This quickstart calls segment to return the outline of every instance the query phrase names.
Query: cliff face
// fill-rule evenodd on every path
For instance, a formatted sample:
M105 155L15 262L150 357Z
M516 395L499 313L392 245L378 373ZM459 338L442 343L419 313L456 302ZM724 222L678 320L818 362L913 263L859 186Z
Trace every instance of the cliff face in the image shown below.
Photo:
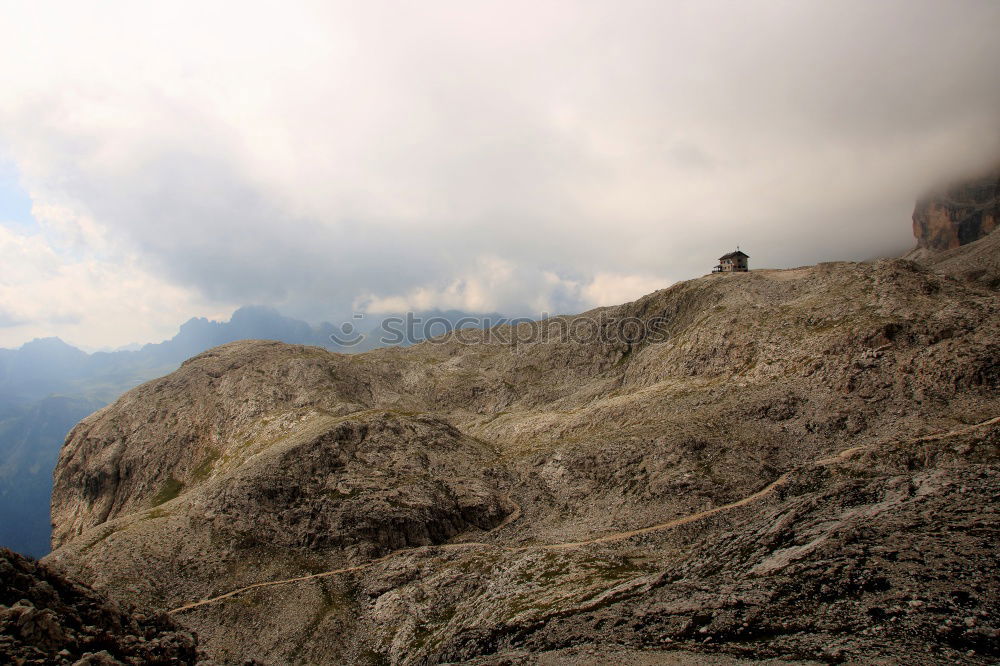
M912 216L914 236L917 240L917 248L933 251L950 250L974 241L990 233L1000 221L1000 167L986 175L955 184L941 191L928 195L917 202Z
M89 581L115 598L165 610L199 634L208 653L225 664L255 658L265 663L535 663L626 662L668 657L678 663L734 663L743 658L991 663L1000 655L996 620L1000 599L993 549L1000 532L996 509L1000 423L1000 301L991 286L951 271L997 255L999 237L990 236L953 252L948 262L927 267L906 259L705 276L612 308L494 331L459 331L430 343L345 356L314 348L267 342L235 342L196 356L173 374L137 388L74 428L58 462L52 508L56 549L45 562Z

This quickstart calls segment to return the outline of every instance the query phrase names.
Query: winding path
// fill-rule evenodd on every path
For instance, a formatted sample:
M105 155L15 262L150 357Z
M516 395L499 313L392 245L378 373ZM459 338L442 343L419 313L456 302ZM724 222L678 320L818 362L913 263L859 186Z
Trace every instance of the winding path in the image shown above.
M611 543L642 535L666 530L695 522L717 514L748 505L769 495L789 482L793 471L788 471L764 488L742 499L710 509L690 514L662 523L634 530L614 533L586 540L553 544L525 546L504 546L479 542L466 542L433 546L421 546L394 551L382 557L357 565L304 576L257 583L236 589L221 595L187 604L167 612L171 614L181 613L231 598L250 590L311 580L369 569L381 563L404 554L427 548L449 551L467 548L492 548L508 552L535 550L556 551L584 547L589 545ZM954 430L914 438L913 443L937 441L951 437L964 435L1000 423L1000 416L985 421ZM876 445L865 445L845 449L832 456L814 461L814 466L827 466L848 460L859 452L872 448ZM492 531L497 530L517 520L521 515L521 507L517 505L515 511Z

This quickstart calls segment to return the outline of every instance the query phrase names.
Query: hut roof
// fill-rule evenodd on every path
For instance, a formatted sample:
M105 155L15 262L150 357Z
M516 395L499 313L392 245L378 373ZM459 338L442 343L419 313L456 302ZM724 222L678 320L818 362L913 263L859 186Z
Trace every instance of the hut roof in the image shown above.
M749 255L746 254L739 250L732 252L728 253L719 258L720 261L731 258L742 257L749 258Z

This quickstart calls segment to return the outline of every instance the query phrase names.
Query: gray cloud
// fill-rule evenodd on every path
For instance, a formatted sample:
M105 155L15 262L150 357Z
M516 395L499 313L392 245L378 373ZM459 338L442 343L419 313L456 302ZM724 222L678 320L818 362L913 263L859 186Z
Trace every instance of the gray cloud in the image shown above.
M41 9L27 9L18 34L41 35L30 44L12 33L5 48L37 50L2 81L0 135L39 202L65 205L96 221L110 244L97 261L121 251L161 280L212 304L269 303L310 319L343 315L354 305L416 304L524 313L580 310L629 291L703 274L721 253L740 243L756 266L788 266L901 252L911 244L908 217L915 197L938 180L1000 156L1000 87L995 85L1000 7L996 2L671 2L435 3L253 5L211 15L193 27L182 8L146 13L123 4L53 25ZM108 36L105 19L113 15L120 30Z

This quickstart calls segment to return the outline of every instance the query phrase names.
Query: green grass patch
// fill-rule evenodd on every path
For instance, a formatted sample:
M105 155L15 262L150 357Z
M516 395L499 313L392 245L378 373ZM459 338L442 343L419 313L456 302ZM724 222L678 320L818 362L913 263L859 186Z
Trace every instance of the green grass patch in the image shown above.
M169 512L162 509L152 509L142 516L140 520L150 520L167 517L171 514Z
M199 482L206 480L210 476L216 461L218 461L221 455L217 449L212 448L206 457L194 470L192 474L192 481Z
M171 475L164 483L151 501L151 506L156 507L177 497L183 488L184 484L176 479Z

